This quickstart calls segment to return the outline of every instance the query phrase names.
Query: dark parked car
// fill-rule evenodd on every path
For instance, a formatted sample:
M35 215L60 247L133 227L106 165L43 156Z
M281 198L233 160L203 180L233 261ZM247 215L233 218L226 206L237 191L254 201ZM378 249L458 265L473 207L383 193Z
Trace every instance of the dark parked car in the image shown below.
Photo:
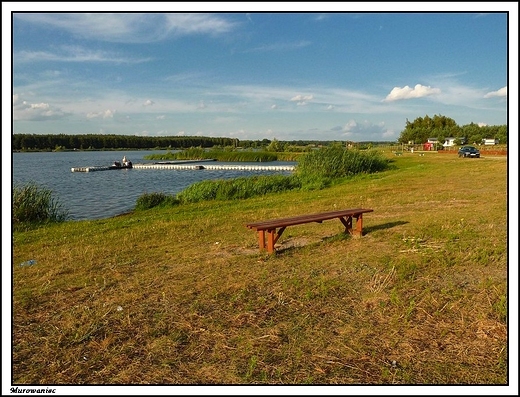
M459 157L474 157L479 158L480 156L480 151L476 148L472 146L464 146L459 149L458 154Z

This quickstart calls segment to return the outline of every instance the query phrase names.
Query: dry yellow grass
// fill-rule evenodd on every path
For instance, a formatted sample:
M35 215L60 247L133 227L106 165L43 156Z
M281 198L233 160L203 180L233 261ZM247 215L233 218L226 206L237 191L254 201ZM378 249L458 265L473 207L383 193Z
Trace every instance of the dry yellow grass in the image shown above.
M505 158L462 159L432 155L422 156L405 155L395 159L396 168L377 175L358 177L323 191L279 194L244 201L204 203L128 215L100 221L72 222L13 235L13 383L18 384L249 384L323 384L504 385L508 384L507 269L507 164ZM286 228L276 255L259 254L255 234L244 226L251 221L352 207L374 208L364 219L365 236L358 240L343 235L341 223L330 221ZM30 258L38 260L35 266L20 268L19 263Z

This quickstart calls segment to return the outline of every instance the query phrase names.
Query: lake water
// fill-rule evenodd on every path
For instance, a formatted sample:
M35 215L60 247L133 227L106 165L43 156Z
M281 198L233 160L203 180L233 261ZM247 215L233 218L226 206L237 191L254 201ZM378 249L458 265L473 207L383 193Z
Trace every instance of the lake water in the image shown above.
M110 151L86 152L72 152L12 153L12 184L21 184L33 182L52 191L54 196L63 206L73 220L97 219L107 218L131 211L134 207L138 197L145 193L161 192L172 195L177 194L193 183L203 180L225 179L255 175L290 174L290 171L249 171L219 170L125 169L90 172L71 172L71 167L96 166L107 166L125 156L134 164L141 163L152 163L157 161L144 160L144 156L157 153L165 153L165 151ZM296 165L292 162L270 162L265 165ZM216 162L216 164L238 164L236 163Z

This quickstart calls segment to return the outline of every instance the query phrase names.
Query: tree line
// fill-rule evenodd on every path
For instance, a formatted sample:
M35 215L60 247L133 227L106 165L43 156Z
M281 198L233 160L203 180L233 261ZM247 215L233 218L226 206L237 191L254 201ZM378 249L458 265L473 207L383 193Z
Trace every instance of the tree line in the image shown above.
M362 148L376 146L379 142L363 142L304 140L280 141L276 139L248 140L239 141L237 138L219 137L187 136L171 136L161 137L126 135L84 134L80 135L70 134L12 134L12 151L93 150L136 149L134 150L161 149L181 150L196 147L209 148L216 147L229 148L260 149L268 148L272 151L301 151L312 147L336 145L344 145ZM427 116L419 117L412 121L406 120L406 125L398 139L398 143L409 144L407 143L419 144L426 143L429 138L436 138L440 145L449 137L455 138L457 143L480 144L485 139L498 139L500 144L508 144L508 130L507 125L493 126L480 126L474 123L460 126L451 118L441 115Z
M192 137L185 136L181 137L176 136L170 137L152 137L125 135L119 135L89 134L79 135L57 134L13 134L12 141L12 151L46 150L102 150L125 149L152 149L156 148L173 149L183 149L193 147L198 147L209 148L217 146L233 146L237 144L236 139L192 136Z
M216 147L227 148L264 149L270 147L275 151L282 151L282 148L300 152L302 148L309 147L328 146L332 141L306 140L278 141L277 139L247 140L240 141L236 138L222 138L195 136L148 137L144 136L91 134L78 135L60 134L12 134L12 151L19 151L91 150L137 149L135 150L158 149L183 150L195 147L210 148Z
M448 117L440 115L434 115L432 118L427 115L424 117L419 117L411 122L407 120L405 128L401 133L398 143L406 144L410 143L419 144L426 143L429 138L436 138L439 144L443 144L446 138L454 138L457 143L480 144L485 139L498 139L500 144L507 144L508 140L508 130L507 125L493 126L479 126L478 124L472 123L466 125L460 126L452 119Z

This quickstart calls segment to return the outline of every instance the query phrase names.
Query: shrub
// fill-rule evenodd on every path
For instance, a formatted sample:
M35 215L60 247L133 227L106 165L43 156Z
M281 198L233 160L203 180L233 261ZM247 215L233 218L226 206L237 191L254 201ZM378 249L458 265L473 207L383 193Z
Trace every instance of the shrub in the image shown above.
M62 204L57 199L53 198L51 190L39 186L32 182L24 185L17 185L13 186L12 217L12 222L14 226L22 224L37 224L49 222L62 222L68 219L69 215L67 210L64 209Z

